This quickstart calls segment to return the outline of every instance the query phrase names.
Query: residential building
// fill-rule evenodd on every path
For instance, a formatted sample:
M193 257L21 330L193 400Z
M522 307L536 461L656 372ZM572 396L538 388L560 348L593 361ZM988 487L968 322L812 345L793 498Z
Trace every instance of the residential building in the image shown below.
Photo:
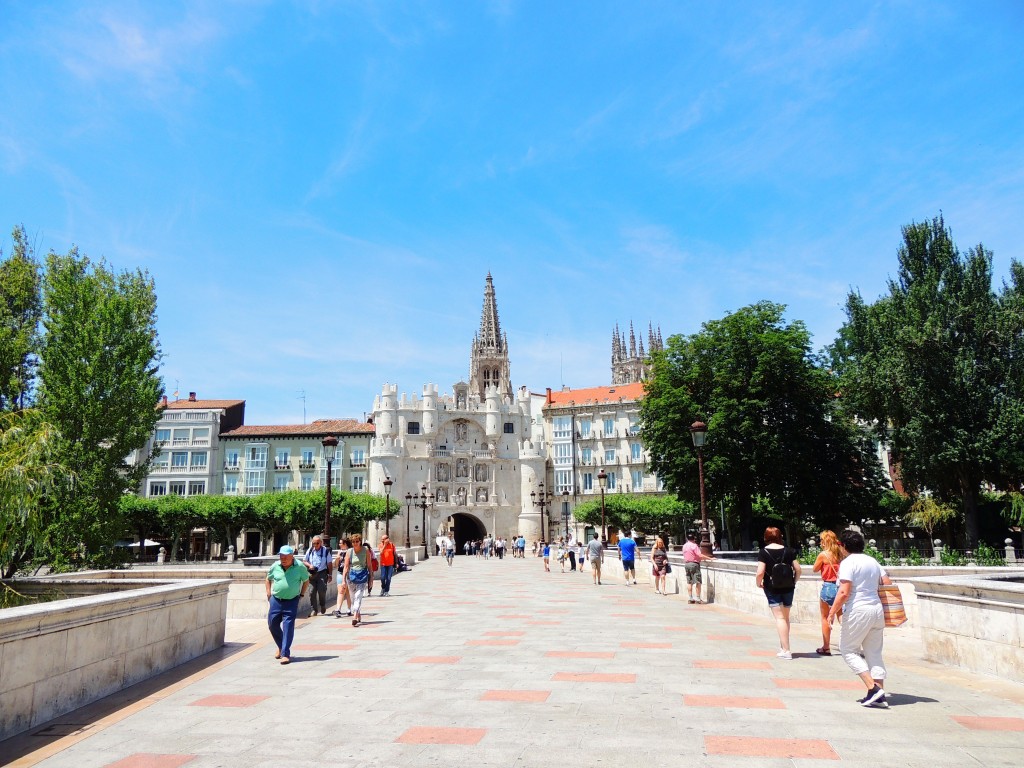
M139 490L140 495L150 497L172 494L182 496L217 494L221 492L219 458L220 433L238 428L244 423L245 400L198 399L195 392L190 392L188 399L169 402L165 396L160 405L161 414L151 439L135 459L140 460L156 452L148 475Z

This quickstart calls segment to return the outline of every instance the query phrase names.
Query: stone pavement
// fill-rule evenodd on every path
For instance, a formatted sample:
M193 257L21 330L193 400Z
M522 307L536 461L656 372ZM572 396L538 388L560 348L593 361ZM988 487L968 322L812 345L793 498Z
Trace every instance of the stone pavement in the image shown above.
M913 644L897 630L887 631L890 709L867 709L855 704L864 691L839 657L817 657L812 650L821 642L816 627L794 628L794 661L777 660L775 631L771 620L655 594L647 585L625 587L619 578L594 587L589 573L544 573L540 559L488 561L458 556L452 569L436 557L395 578L391 598L370 597L361 628L329 616L300 621L292 665L278 665L264 625L232 624L233 642L225 652L51 723L38 735L27 734L0 744L0 763L55 768L211 766L475 766L679 766L804 767L844 764L852 766L1019 766L1024 760L1024 687L919 662L901 651ZM249 642L236 640L251 629Z

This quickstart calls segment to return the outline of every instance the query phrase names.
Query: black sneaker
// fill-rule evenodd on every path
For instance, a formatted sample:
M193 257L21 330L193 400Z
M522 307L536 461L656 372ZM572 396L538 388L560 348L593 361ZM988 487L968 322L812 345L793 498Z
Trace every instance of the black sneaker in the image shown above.
M341 619L342 615L340 611L336 610L333 614L335 618Z
M876 706L880 701L884 706L888 706L885 701L886 694L884 690L876 684L864 697L857 702L864 706Z

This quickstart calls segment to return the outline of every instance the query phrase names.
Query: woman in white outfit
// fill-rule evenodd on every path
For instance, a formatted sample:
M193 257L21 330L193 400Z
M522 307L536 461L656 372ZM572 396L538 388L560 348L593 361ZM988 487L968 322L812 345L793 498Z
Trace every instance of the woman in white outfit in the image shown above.
M843 616L840 640L840 652L851 670L860 677L867 690L866 696L858 701L864 706L887 707L886 694L882 687L886 674L882 653L883 647L884 615L878 592L879 584L891 584L888 574L873 558L864 554L865 540L862 534L848 529L841 534L840 543L847 555L839 565L837 595L827 617L831 623L841 611Z

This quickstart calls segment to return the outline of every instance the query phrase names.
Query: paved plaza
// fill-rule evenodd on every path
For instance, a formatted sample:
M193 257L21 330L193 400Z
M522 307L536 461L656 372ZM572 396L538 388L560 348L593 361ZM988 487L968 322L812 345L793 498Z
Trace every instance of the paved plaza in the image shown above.
M821 643L816 627L794 627L794 660L777 659L775 628L769 619L655 594L647 585L625 587L619 578L594 587L589 573L544 573L540 559L488 561L458 556L452 568L436 557L395 578L391 598L370 597L360 628L327 615L299 622L292 665L278 665L264 623L232 622L225 650L0 745L3 764L75 768L147 766L173 767L396 766L723 766L762 767L835 765L866 766L1019 766L1024 760L1024 687L916 660L912 630L887 630L889 710L863 708L855 702L864 691L839 656L819 657L812 650Z

